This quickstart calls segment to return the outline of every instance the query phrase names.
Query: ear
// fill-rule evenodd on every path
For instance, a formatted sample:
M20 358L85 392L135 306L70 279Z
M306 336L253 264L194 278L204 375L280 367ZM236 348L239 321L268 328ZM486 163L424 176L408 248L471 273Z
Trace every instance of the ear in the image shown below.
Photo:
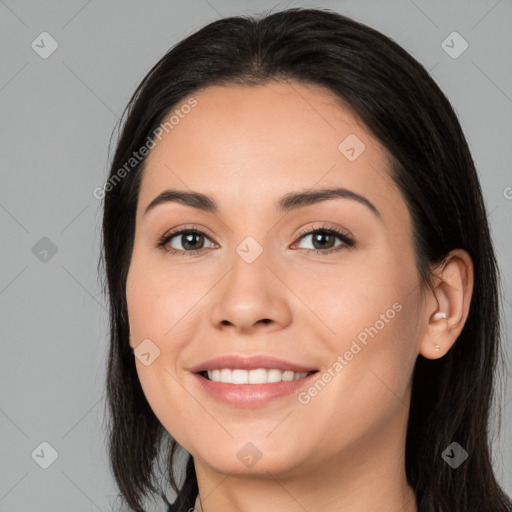
M428 298L425 303L423 322L425 326L422 337L420 341L419 352L422 356L428 359L437 359L443 357L454 344L462 330L468 315L474 284L474 272L472 259L468 253L461 249L453 249L447 256L439 268L434 270L434 293L428 292Z
M132 350L135 350L136 347L134 345L133 338L130 330L129 335L129 344Z

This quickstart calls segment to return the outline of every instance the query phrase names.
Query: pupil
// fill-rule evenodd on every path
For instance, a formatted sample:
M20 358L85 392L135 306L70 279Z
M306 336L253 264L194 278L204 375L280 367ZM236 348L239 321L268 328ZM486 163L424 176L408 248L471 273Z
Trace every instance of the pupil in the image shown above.
M334 236L328 233L320 233L313 237L313 242L316 248L317 242L317 238L321 238L330 237ZM320 248L325 247L326 245L324 239L324 242L320 242Z
M182 245L186 248L188 244L189 246L189 241L190 237L195 237L202 236L196 233L190 233L186 235L182 235L185 237L186 243L185 243ZM195 249L197 248L197 245L193 245L193 243L190 248Z

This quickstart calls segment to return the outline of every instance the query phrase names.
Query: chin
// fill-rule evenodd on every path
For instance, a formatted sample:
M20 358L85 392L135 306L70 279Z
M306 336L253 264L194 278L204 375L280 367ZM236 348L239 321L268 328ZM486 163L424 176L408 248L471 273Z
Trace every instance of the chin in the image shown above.
M194 457L196 461L199 459L206 465L216 472L224 474L236 475L241 477L248 476L260 476L263 478L270 478L269 473L274 477L291 474L301 467L296 450L275 452L270 454L263 449L259 449L256 443L247 442L241 444L240 448L233 450L233 448L220 449L218 453L208 448L206 457L202 457L198 455Z

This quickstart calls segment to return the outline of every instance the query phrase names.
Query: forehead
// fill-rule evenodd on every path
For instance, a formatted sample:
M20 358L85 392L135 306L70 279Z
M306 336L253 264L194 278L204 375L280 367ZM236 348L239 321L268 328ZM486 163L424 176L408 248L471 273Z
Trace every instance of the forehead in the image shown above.
M273 205L277 198L295 188L323 188L333 186L343 186L368 197L383 210L406 208L401 196L389 174L389 161L387 152L352 112L331 93L320 87L305 84L273 82L262 86L212 86L196 92L175 106L165 117L163 123L174 117L146 159L139 198L139 214L155 196L167 188L193 189L216 197L219 205L237 203L238 207L256 202L263 206L263 199ZM192 99L196 102L192 108L183 108Z

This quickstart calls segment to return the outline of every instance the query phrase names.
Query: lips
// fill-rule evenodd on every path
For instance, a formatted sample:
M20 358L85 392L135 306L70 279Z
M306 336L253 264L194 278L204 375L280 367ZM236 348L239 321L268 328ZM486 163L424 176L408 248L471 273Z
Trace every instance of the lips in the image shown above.
M311 382L318 370L312 367L270 356L241 356L227 355L205 361L191 368L194 384L211 398L220 403L238 408L259 408L279 399L289 399L301 389ZM290 380L280 380L275 382L257 383L235 383L217 382L208 378L208 373L226 370L244 370L250 373L255 370L261 369L268 371L269 375L277 370L287 374L301 374L298 379ZM236 373L246 373L244 372L232 372Z
M191 368L190 371L194 373L198 373L227 368L234 369L255 370L260 368L267 369L277 369L283 371L292 371L296 373L307 373L317 371L315 367L306 366L293 362L270 356L242 356L229 355L222 356L205 361Z

